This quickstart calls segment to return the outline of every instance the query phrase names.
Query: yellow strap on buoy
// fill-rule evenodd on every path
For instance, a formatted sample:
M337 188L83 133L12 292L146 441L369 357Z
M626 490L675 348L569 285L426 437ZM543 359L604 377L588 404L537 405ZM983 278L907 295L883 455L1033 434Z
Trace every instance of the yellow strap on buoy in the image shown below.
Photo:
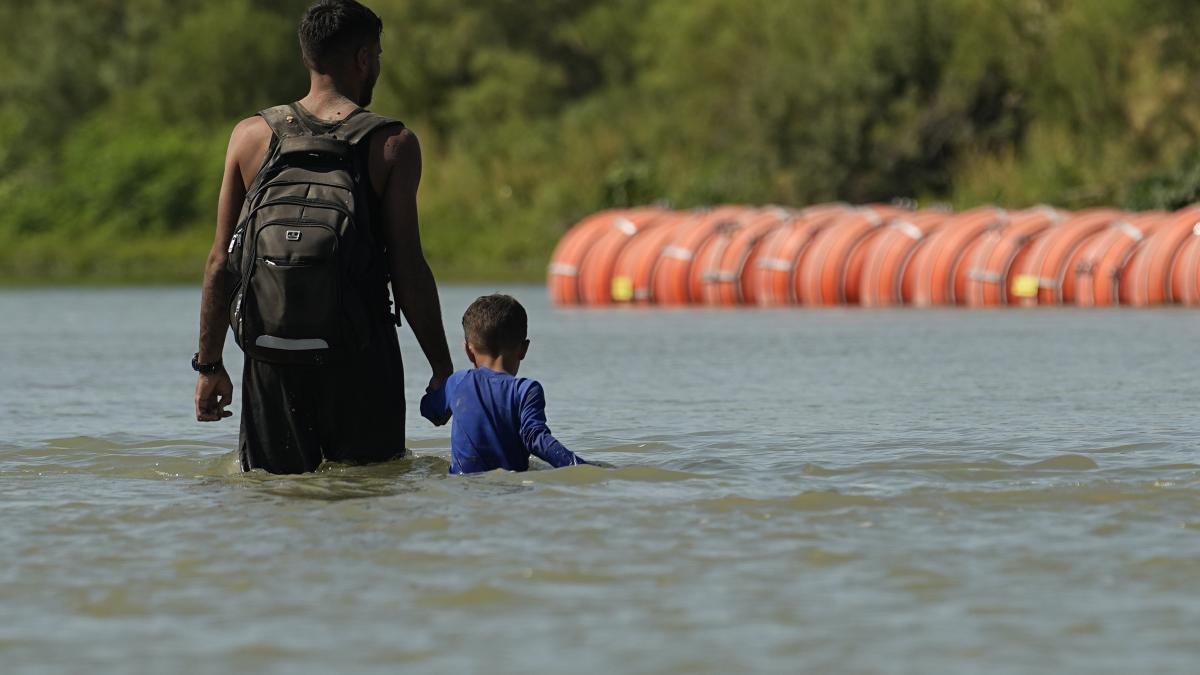
M633 282L631 278L622 276L613 277L611 291L612 299L617 302L630 302L633 298Z
M1016 297L1025 298L1033 298L1038 296L1040 285L1040 281L1038 277L1034 275L1018 275L1015 279L1012 285L1012 295Z

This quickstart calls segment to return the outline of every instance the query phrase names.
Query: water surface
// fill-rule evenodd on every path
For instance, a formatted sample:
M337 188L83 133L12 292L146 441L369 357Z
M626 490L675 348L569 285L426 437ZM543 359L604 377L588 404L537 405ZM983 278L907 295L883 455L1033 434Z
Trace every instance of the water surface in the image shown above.
M511 288L530 309L532 348L521 372L544 382L551 428L572 450L616 466L448 478L448 434L409 414L407 459L370 467L327 466L312 476L278 477L236 471L236 417L216 425L194 423L191 408L198 292L193 289L1 291L0 301L0 670L6 673L289 673L364 672L495 673L979 672L1192 673L1200 653L1200 428L1195 415L1200 315L1185 311L572 311L551 309L540 286ZM442 297L458 366L461 310L486 288L448 287ZM408 400L413 411L429 372L404 328Z

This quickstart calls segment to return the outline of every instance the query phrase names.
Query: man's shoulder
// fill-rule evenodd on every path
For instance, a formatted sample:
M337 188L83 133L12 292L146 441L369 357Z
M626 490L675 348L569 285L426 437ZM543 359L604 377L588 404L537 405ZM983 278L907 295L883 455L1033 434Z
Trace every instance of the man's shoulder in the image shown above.
M383 126L371 136L372 150L378 153L384 162L389 166L410 163L415 159L419 161L421 151L418 137L412 130L400 123Z
M247 189L251 183L268 150L272 135L270 127L262 117L256 116L241 120L234 126L229 141L227 159L235 164Z
M369 170L378 195L383 196L393 181L399 180L411 187L413 194L420 179L421 167L421 152L419 142L415 133L400 122L379 127L369 137Z
M231 143L242 142L260 142L271 135L271 130L269 125L261 115L256 114L240 121L234 126L231 136Z
M242 120L235 125L232 131L229 143L229 154L238 160L239 164L254 168L261 159L270 142L272 132L268 124L261 116L256 115Z

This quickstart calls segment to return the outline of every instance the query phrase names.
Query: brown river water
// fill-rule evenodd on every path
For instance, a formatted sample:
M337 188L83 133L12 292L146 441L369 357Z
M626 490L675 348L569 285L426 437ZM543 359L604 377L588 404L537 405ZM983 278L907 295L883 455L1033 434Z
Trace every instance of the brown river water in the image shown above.
M405 327L410 458L371 467L330 466L299 478L238 473L235 419L207 426L193 422L191 404L198 293L195 289L5 290L0 298L0 673L1132 673L1192 673L1200 656L1200 426L1197 420L1200 314L1187 311L560 310L549 307L544 287L509 287L530 309L532 347L522 372L544 382L551 427L569 448L615 467L447 477L448 434L414 414L428 371ZM472 298L493 288L449 286L442 293L452 345L462 340L458 317Z

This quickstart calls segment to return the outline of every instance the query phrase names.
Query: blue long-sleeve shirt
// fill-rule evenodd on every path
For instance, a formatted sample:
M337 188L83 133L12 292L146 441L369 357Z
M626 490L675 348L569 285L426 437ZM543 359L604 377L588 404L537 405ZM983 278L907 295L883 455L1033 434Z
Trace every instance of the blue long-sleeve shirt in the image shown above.
M456 474L482 472L499 468L514 471L528 470L530 453L556 467L587 463L562 445L552 434L546 423L544 391L537 381L483 368L454 372L439 390L428 393L422 398L420 407L422 416L439 425L452 418L451 440L452 450L450 472Z

